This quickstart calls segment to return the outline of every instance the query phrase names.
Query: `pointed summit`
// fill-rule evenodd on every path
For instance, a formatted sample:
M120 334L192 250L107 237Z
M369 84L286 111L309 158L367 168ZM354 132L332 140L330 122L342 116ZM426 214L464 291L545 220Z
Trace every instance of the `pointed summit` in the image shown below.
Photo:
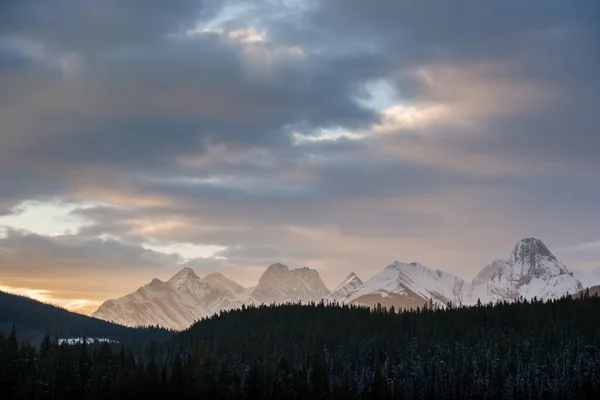
M185 267L179 271L175 276L198 277L197 276L193 269L189 267Z
M182 285L187 281L191 279L200 279L191 268L187 267L186 267L182 269L169 280L168 283L172 284L173 286L178 287Z
M358 276L353 272L352 272L346 277L345 282L347 282L353 280L357 280L362 282Z
M349 296L359 289L363 284L362 280L352 271L341 284L331 292L327 299L331 301L338 302L342 302Z
M526 238L518 242L511 255L511 260L513 264L522 263L527 263L532 264L541 258L543 258L554 261L557 261L556 257L552 254L545 244L541 240L534 238Z
M146 287L151 288L158 288L165 284L164 283L164 282L157 278L154 278L150 283L146 285Z
M423 270L423 269L427 270L428 268L417 262L414 262L406 263L397 260L387 266L385 270Z
M511 255L510 261L513 273L513 278L519 285L528 284L535 278L545 280L568 273L566 266L558 261L555 257L541 240L533 238L526 238L517 243Z
M167 282L167 283L178 290L186 292L196 298L203 298L210 293L210 287L198 277L192 269L187 266L180 271Z
M568 293L575 293L582 286L580 281L571 274L566 266L556 258L541 240L530 237L521 240L517 243L508 260L500 260L496 261L482 270L472 282L476 285L485 285L487 292L501 299L513 300L521 296L530 299L535 297L545 299L558 298Z

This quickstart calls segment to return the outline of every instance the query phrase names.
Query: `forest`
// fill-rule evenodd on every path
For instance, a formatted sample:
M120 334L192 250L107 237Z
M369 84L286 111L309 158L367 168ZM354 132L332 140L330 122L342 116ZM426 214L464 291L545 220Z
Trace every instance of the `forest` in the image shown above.
M188 330L140 348L121 344L61 344L49 335L39 345L22 340L16 327L0 334L0 399L383 399L598 399L600 393L600 298L587 294L578 299L569 297L547 302L522 300L513 303L481 304L471 308L449 306L443 309L427 305L416 310L398 312L392 309L320 304L292 304L250 307L225 312L198 322Z
M141 327L135 328L123 326L72 312L54 305L48 304L23 296L8 293L0 291L0 330L10 331L13 325L18 329L21 340L39 344L44 339L45 335L56 336L62 338L81 338L85 336L97 338L107 338L124 344L135 345L146 344L152 342L161 342L172 338L172 332L158 327Z

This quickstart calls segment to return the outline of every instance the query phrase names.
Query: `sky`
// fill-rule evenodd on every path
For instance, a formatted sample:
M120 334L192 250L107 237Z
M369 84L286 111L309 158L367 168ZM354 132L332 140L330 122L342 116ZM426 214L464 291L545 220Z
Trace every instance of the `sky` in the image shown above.
M26 294L88 314L103 301L133 291L154 277L166 279L183 266L191 266L200 275L218 271L246 286L255 285L263 269L275 262L318 269L326 284L333 289L351 270L365 280L395 260L421 263L468 279L497 258L507 258L519 238L540 237L569 267L587 270L600 266L600 79L600 3L596 0L494 0L490 1L402 0L203 0L9 0L0 2L0 288Z

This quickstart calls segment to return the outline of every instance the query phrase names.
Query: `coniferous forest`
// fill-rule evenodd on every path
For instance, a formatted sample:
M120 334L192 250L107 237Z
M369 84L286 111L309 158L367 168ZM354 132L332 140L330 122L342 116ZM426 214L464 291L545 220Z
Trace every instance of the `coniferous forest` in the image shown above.
M108 338L112 340L131 345L142 345L154 341L164 341L172 337L172 332L158 327L145 327L131 328L72 312L50 304L46 304L30 298L0 291L0 331L10 331L13 324L18 328L20 340L39 344L43 340L45 335L56 336L63 338L81 338L85 336L99 338Z
M189 329L164 342L147 345L143 350L118 344L67 345L47 336L39 346L21 340L16 328L0 334L0 399L441 399L598 399L600 393L600 298L586 295L579 299L565 298L545 303L523 301L463 308L438 309L430 306L399 313L392 310L318 304L251 307L227 312L199 322Z

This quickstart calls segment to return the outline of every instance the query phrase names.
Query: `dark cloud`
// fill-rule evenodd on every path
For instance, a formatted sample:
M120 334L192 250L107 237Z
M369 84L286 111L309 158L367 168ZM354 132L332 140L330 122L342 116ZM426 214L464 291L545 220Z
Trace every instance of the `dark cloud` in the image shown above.
M600 117L594 111L595 107L586 101L568 104L561 104L543 113L536 113L499 118L490 121L491 133L488 137L465 144L464 148L509 158L513 157L523 160L538 160L554 164L554 169L550 165L550 170L574 170L582 174L582 169L590 171L600 166L600 135L596 129L600 124ZM599 184L600 180L592 179L591 184ZM589 99L596 103L600 100L600 96L596 99Z
M315 27L322 27L316 31L324 36L317 39L343 40L376 43L383 52L393 53L402 59L427 58L445 61L459 59L465 62L481 59L494 59L524 55L522 51L528 50L529 40L538 33L568 26L593 26L593 16L600 14L598 4L592 0L568 4L558 1L520 1L516 0L500 1L485 4L465 0L451 3L437 0L409 1L380 0L369 4L356 0L336 0L316 3L308 21L314 25L303 26L306 32Z
M175 0L168 3L158 0L136 0L125 3L114 0L103 1L87 0L78 1L74 0L6 0L0 6L0 34L20 36L61 48L82 50L91 47L123 47L132 46L158 39L169 33L176 33L181 30L193 26L196 21L210 13L202 0Z
M147 262L141 256L147 251L138 246L130 245L112 240L106 240L93 238L83 238L76 235L70 235L50 237L9 229L4 238L0 239L1 246L7 250L10 255L38 262L30 264L24 263L23 268L35 268L41 266L36 264L48 257L53 263L62 259L62 266L53 266L59 268L63 267L67 269L77 266L77 263L94 263L97 267L106 269L123 267L124 261L134 264L148 266L152 265L156 268L161 268L165 266Z
M269 73L268 83L253 75L245 65L243 48L212 35L198 38L167 41L131 53L106 55L101 53L81 58L78 65L81 70L75 78L67 79L59 75L42 99L48 98L33 105L25 103L22 108L34 108L15 122L7 120L7 129L14 131L24 130L33 123L44 126L44 134L34 133L35 140L25 141L30 132L25 132L22 147L27 157L42 162L122 164L124 168L148 167L154 164L163 167L180 156L202 153L207 144L231 143L249 147L289 147L291 130L296 126L309 130L319 127L344 126L350 129L363 127L376 119L374 112L363 108L354 101L355 81L371 74L376 67L376 60L361 56L344 57L333 61L310 56L297 60L284 61L273 66L260 64L256 67Z

